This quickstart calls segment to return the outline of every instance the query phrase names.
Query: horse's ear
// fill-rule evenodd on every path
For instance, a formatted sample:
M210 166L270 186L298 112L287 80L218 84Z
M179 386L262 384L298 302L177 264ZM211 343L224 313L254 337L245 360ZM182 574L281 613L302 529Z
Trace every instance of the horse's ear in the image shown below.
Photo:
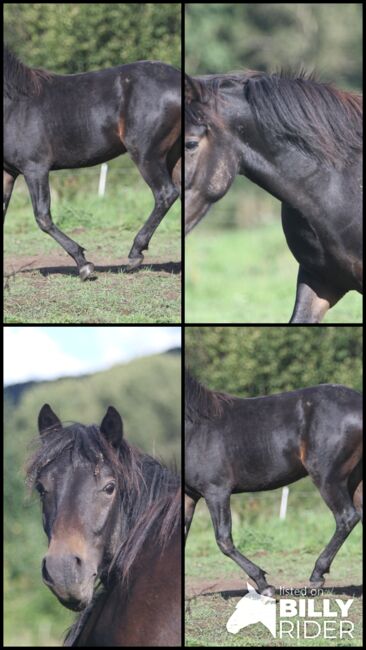
M185 103L189 104L195 101L199 102L202 101L202 92L201 83L193 78L186 74L185 75Z
M44 404L41 409L38 416L38 425L40 436L47 430L52 428L56 429L62 427L61 423L57 415L56 415L48 404Z
M113 447L118 448L122 442L123 434L123 422L121 417L117 410L113 407L109 406L100 426L101 432L107 440Z

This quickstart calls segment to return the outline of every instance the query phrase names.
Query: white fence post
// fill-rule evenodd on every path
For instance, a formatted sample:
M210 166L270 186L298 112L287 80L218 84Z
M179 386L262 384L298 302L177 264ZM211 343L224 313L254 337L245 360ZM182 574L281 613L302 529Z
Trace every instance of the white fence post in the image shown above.
M280 520L284 520L286 518L287 508L287 504L288 500L289 490L288 486L286 486L282 488L282 492L280 510L279 516Z
M100 171L99 185L98 188L98 196L102 198L103 198L105 194L106 182L107 177L108 167L107 163L102 163Z

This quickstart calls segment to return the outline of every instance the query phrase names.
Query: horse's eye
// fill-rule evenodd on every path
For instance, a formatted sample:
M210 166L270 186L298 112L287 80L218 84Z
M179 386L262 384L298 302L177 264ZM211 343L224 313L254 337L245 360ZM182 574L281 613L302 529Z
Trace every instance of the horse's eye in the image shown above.
M104 487L104 491L109 495L112 495L114 492L115 488L115 484L113 483L109 483Z
M189 141L185 143L185 148L188 150L192 150L198 147L198 141Z
M40 482L36 482L38 483L35 486L35 487L38 492L40 496L40 497L44 497L47 493L47 491L44 487Z

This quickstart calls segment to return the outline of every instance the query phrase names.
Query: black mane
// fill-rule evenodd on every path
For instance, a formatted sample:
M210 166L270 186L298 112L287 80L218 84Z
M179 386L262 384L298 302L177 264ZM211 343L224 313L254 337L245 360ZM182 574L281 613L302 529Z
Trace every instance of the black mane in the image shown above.
M41 92L42 84L53 79L53 73L47 71L42 69L30 68L24 64L4 45L3 57L4 59L4 93L10 97L18 95L30 96Z
M194 78L201 99L185 105L185 119L192 124L205 124L215 123L217 102L225 99L225 92L240 92L251 108L259 130L263 133L275 134L279 140L291 141L300 149L322 161L333 163L340 159L347 161L362 150L362 96L356 93L341 91L329 84L319 82L314 75L301 70L297 72L284 72L271 74L249 71L242 73L215 75Z
M225 393L211 390L205 387L193 377L186 368L185 375L185 418L191 421L196 421L202 418L212 419L221 415L224 404L231 403L235 398Z

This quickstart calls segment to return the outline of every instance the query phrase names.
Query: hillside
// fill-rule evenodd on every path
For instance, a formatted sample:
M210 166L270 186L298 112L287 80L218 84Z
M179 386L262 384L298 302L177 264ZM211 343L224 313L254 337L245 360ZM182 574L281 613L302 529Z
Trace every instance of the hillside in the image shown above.
M48 402L63 421L79 421L86 424L99 423L107 407L111 404L119 410L124 420L125 434L129 441L150 453L161 454L166 460L173 455L178 462L180 453L180 419L181 397L180 357L175 349L168 353L144 357L125 364L119 364L108 370L80 377L63 378L58 380L38 382L28 382L5 387L5 398L11 413L12 423L21 438L29 439L34 436L38 412L43 403Z

